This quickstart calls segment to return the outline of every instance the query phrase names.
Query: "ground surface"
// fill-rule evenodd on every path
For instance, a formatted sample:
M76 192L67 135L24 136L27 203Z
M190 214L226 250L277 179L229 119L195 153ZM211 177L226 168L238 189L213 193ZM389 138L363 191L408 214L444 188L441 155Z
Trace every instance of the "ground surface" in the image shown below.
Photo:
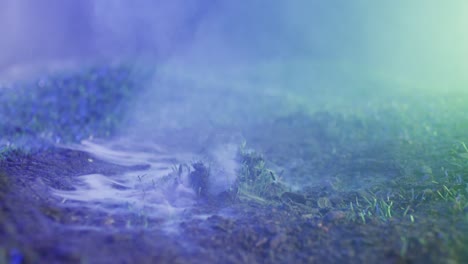
M172 101L198 100L199 105L189 101L193 115L183 126L170 126L171 122L156 114L160 124L165 124L166 130L151 128L155 138L162 139L169 148L187 148L202 155L213 146L226 140L237 143L237 178L230 188L216 194L203 192L210 177L216 177L216 170L205 172L203 166L210 162L208 157L199 164L174 164L177 168L190 167L190 186L197 191L194 203L173 221L166 217L151 217L135 209L117 213L104 212L85 206L67 207L68 202L51 194L51 190L75 190L81 175L100 174L111 177L127 172L146 172L148 164L124 165L102 160L91 153L62 146L89 138L111 139L117 136L120 127L135 123L127 110L138 107L144 77L126 67L101 68L43 77L36 82L20 84L16 87L5 87L0 90L0 202L0 263L50 263L59 262L82 263L152 263L156 262L185 263L463 263L468 261L468 147L468 111L462 97L409 96L389 98L375 97L357 99L348 105L281 107L282 111L272 111L281 99L259 100L256 93L238 92L232 94L215 109L225 109L224 114L212 115L199 91L193 97L188 90L176 96L162 88L156 92L160 101L153 102L155 111L170 97ZM169 221L173 224L170 232L166 227ZM175 121L183 120L174 114ZM304 101L298 100L294 104L300 105Z

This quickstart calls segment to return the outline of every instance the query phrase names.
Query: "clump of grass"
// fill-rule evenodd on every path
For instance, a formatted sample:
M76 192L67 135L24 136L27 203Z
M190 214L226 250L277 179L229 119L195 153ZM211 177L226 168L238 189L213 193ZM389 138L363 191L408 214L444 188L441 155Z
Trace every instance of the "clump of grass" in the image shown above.
M245 149L245 143L239 148L239 160L241 164L240 168L238 172L238 177L235 184L238 198L243 199L252 200L260 202L266 202L276 197L280 197L283 192L287 191L287 187L279 181L278 176L271 170L266 167L265 161L262 155L254 151Z
M437 198L442 201L450 204L451 206L448 207L452 213L456 213L465 212L468 210L468 200L466 197L466 193L468 186L465 188L459 185L453 186L448 187L447 185L443 184L437 191L436 189Z
M395 202L388 197L386 199L380 198L375 195L371 193L368 195L362 195L355 197L355 201L350 201L349 206L350 218L353 220L357 220L361 221L366 224L369 219L375 219L386 222L393 218L395 215Z

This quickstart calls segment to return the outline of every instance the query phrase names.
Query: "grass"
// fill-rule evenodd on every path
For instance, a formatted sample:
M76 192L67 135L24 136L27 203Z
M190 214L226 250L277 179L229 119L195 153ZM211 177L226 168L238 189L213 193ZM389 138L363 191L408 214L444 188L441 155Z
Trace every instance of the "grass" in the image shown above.
M124 119L124 112L132 102L132 96L140 86L129 67L119 66L114 68L107 67L93 68L76 73L68 73L46 76L35 82L16 83L12 87L0 89L0 132L2 136L0 147L9 145L26 149L36 149L52 143L71 142L76 142L89 137L105 137L112 136L116 128Z
M238 158L239 156L240 167L235 185L236 194L239 199L245 199L252 200L264 203L273 198L279 198L283 192L287 191L288 189L284 184L279 181L279 178L276 173L266 167L265 161L262 155L252 150L248 150L245 142L239 147L239 151Z
M362 196L361 203L356 196L356 203L350 202L350 207L351 219L360 219L364 223L366 223L366 219L370 217L376 217L383 221L387 221L392 218L392 213L393 201L386 201L383 199L379 199L374 196L367 198L366 196Z
M290 244L299 248L302 243L302 232L310 227L314 234L323 231L325 239L333 239L324 248L348 241L388 241L358 248L360 253L369 256L376 250L391 247L403 260L419 262L426 256L434 256L440 259L462 262L468 259L465 251L468 242L464 234L468 233L468 110L464 101L452 98L437 98L422 95L417 97L399 98L361 98L347 106L333 104L326 110L304 105L304 111L284 113L261 120L255 126L247 125L241 129L252 150L247 148L245 143L240 145L237 159L239 166L237 179L230 190L235 206L246 208L253 203L257 211L270 210L268 217L256 219L262 225L274 218L287 235L296 236ZM4 136L0 144L0 165L28 154L31 149L40 149L38 145L67 141L75 142L91 136L107 138L123 123L119 120L131 103L134 94L138 89L138 82L131 77L131 71L125 68L93 69L74 74L49 77L40 83L28 84L16 91L0 91L0 132ZM209 195L209 177L215 177L203 161L175 166L173 173L152 184L155 189L168 186L188 172L191 185L199 197L217 199ZM129 227L142 226L146 229L153 226L145 212L127 205L131 216L123 224ZM0 196L11 181L5 174L0 173ZM269 245L269 238L263 236L261 245ZM275 218L283 212L288 215L286 220ZM335 217L330 222L324 220L335 212ZM0 255L9 253L4 248L0 248ZM342 220L339 213L345 213L346 217ZM246 103L244 111L250 110ZM229 122L223 117L221 123ZM258 116L269 116L267 112Z
M467 190L466 183L459 181L455 183L448 181L444 183L431 180L422 186L426 187L410 186L406 187L402 186L395 187L395 192L392 196L380 197L371 192L356 197L354 201L349 201L349 206L350 218L354 220L358 219L365 223L366 219L373 218L386 222L393 218L401 220L409 219L413 224L416 218L425 218L428 212L433 211L438 213L436 214L453 216L460 215L466 215L468 211Z

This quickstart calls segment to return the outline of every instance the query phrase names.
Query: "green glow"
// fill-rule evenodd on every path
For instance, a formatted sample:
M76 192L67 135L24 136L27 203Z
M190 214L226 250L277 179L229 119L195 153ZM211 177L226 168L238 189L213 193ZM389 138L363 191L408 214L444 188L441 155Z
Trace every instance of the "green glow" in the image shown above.
M359 0L355 1L334 1L324 4L320 1L302 1L290 3L282 7L286 16L283 20L287 31L295 33L291 46L298 42L310 48L299 51L298 56L281 61L283 69L281 73L285 82L292 81L294 86L313 86L332 87L335 91L345 86L355 91L362 87L378 89L422 90L427 93L468 92L468 1L457 0L449 1L423 0L386 0L380 1Z
M382 80L392 82L412 88L423 88L428 91L458 90L463 91L468 90L468 2L456 0L452 1L437 1L361 1L359 6L364 36L363 42L367 51L366 58L369 65Z

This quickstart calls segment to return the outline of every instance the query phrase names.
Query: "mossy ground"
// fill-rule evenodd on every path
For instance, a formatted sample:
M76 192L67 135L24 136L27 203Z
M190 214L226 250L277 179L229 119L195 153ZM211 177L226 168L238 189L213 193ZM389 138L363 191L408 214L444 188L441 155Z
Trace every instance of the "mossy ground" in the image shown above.
M294 263L327 262L366 263L433 262L463 263L467 261L468 207L468 109L460 97L386 97L363 98L346 108L341 105L321 108L304 107L258 119L253 118L243 126L237 122L231 128L223 118L223 133L231 130L241 134L248 144L239 146L237 180L227 192L212 196L204 191L209 185L209 166L199 162L192 165L192 184L199 192L197 211L211 216L206 219L186 219L179 225L180 233L170 235L157 228L160 222L149 223L143 214L109 215L83 208L62 208L48 193L48 188L71 189L77 175L99 173L110 175L127 170L144 170L144 167L124 167L97 160L91 163L87 153L53 147L57 141L75 142L90 137L110 138L125 119L121 119L141 89L129 67L97 68L77 73L47 77L29 86L0 90L0 130L2 137L0 144L0 259L12 262L77 262L84 263L105 262L111 258L117 262L167 262L176 263L225 262L263 263L268 262ZM82 230L72 227L88 222L100 229ZM186 133L168 133L183 141ZM231 218L218 212L231 211ZM129 222L139 229L128 229ZM244 111L249 112L248 105L243 105ZM263 108L255 105L256 112Z

